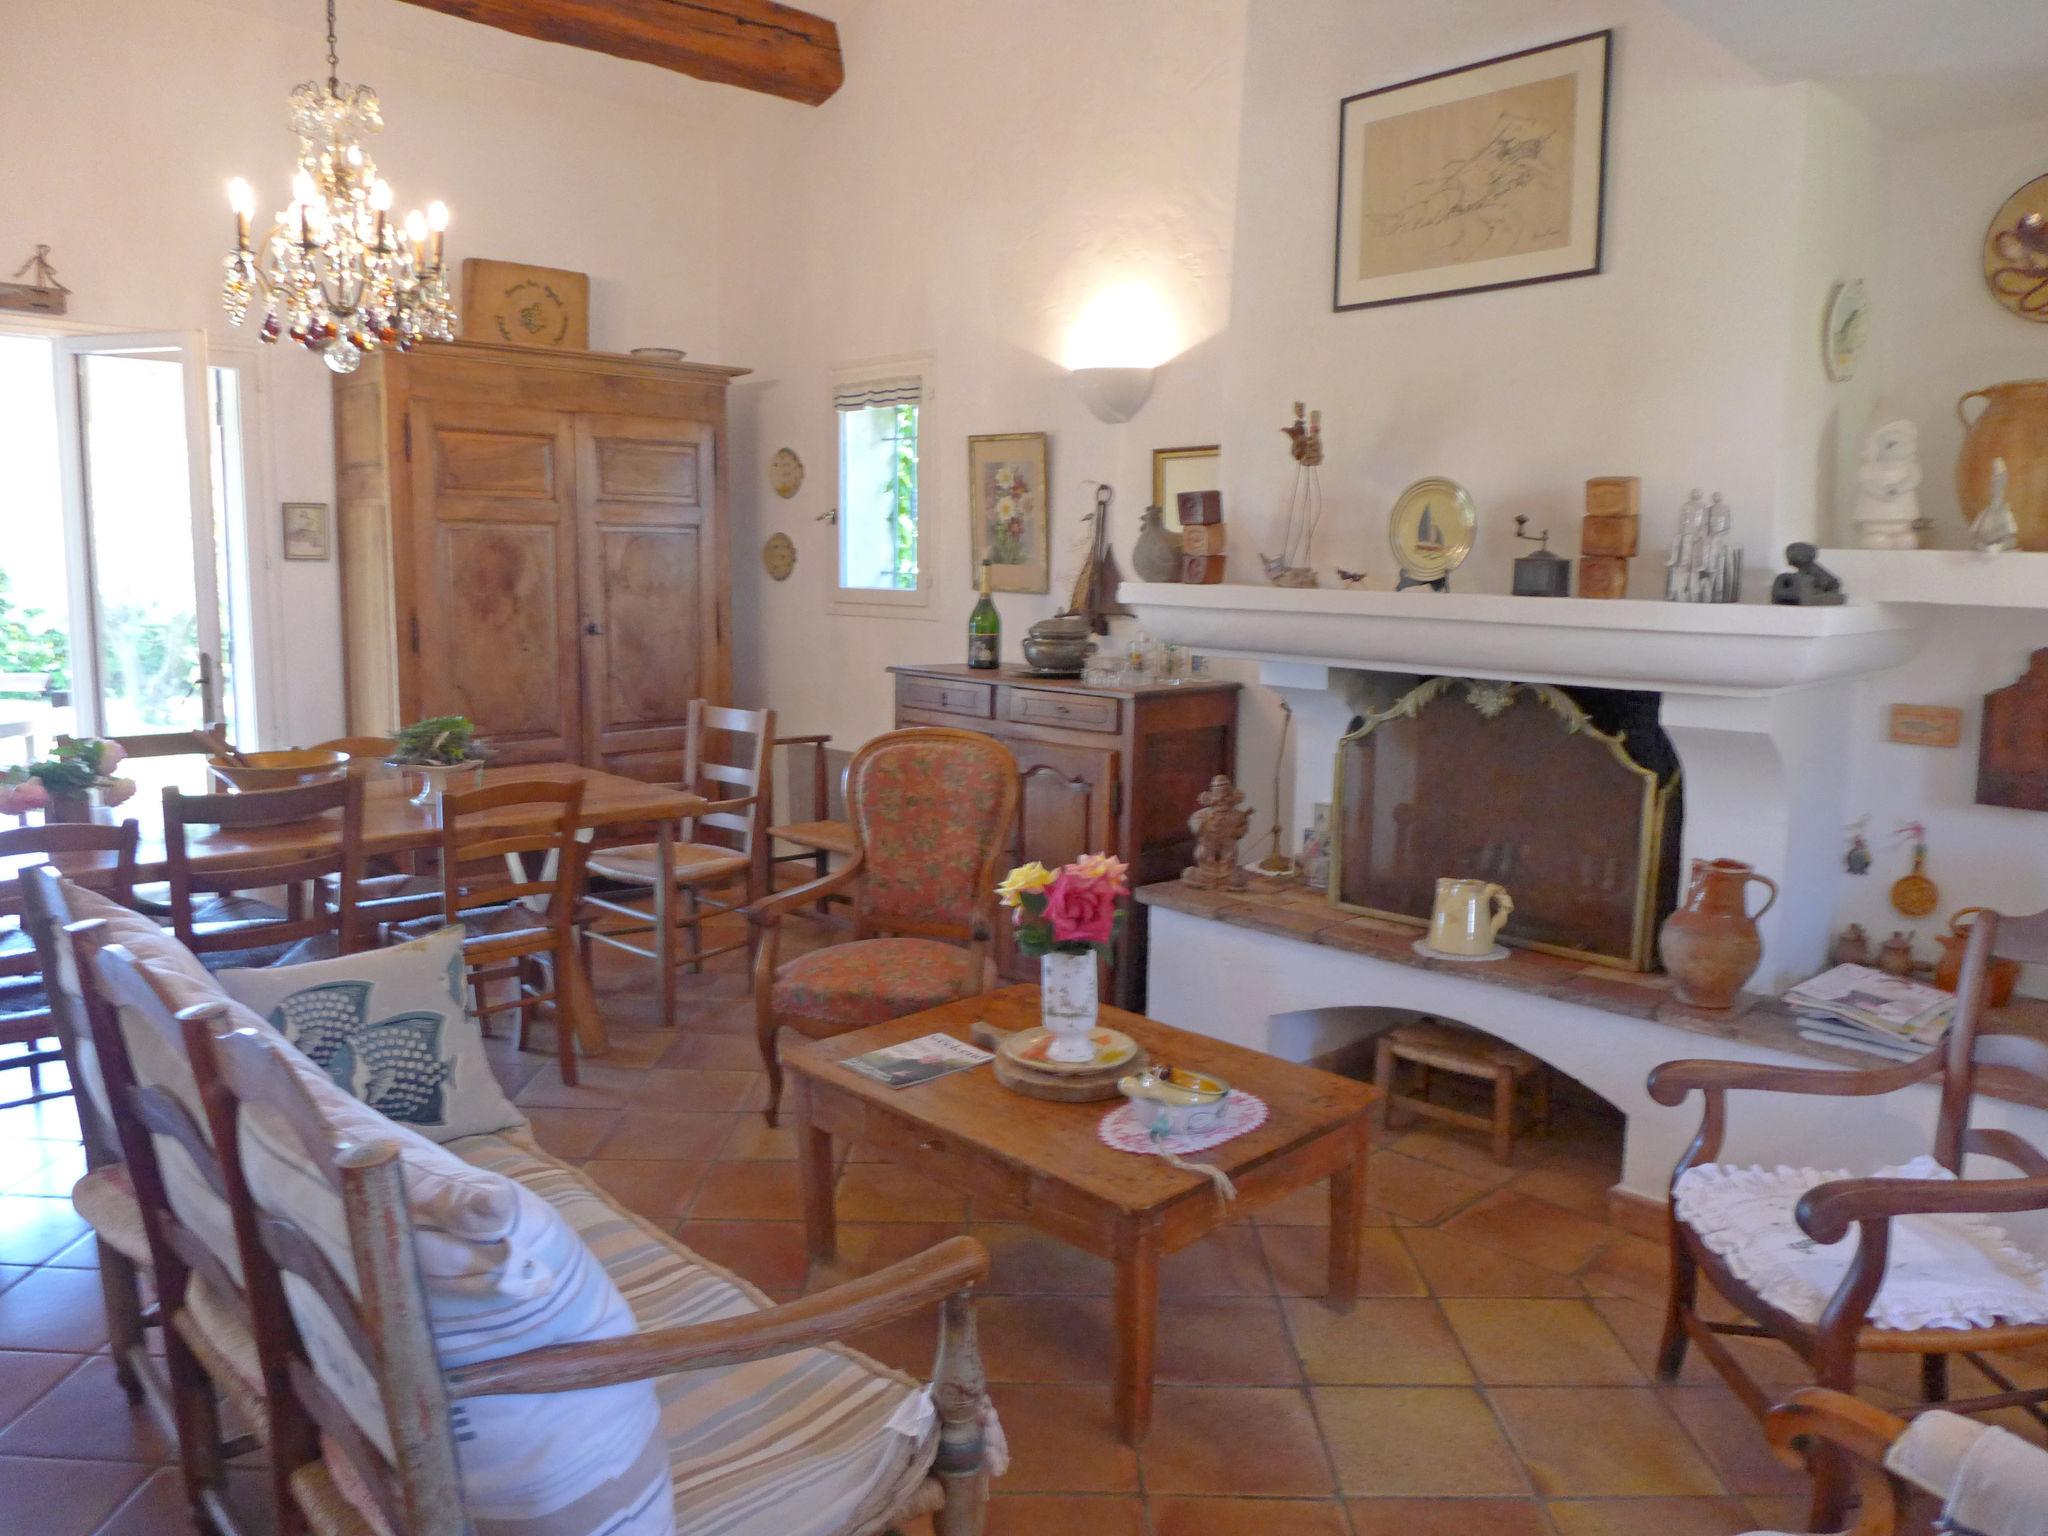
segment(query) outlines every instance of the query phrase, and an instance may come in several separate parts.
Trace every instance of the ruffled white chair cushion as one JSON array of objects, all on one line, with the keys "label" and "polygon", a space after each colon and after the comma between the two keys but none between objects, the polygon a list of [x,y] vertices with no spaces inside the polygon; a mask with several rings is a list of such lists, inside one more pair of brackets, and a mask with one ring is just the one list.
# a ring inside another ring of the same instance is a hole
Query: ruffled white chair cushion
[{"label": "ruffled white chair cushion", "polygon": [[[1674,1214],[1740,1279],[1770,1306],[1808,1324],[1816,1323],[1843,1281],[1859,1240],[1855,1232],[1830,1246],[1815,1242],[1798,1225],[1793,1212],[1801,1196],[1818,1185],[1858,1176],[1842,1171],[1708,1164],[1688,1170],[1673,1187]],[[1869,1324],[1884,1329],[1965,1329],[2003,1324],[2048,1324],[2048,1262],[2016,1245],[1999,1226],[1980,1215],[1911,1215],[1892,1220],[1887,1275],[1868,1312]],[[1917,1180],[1954,1178],[1932,1158],[1922,1157],[1900,1166],[1878,1169],[1869,1177]]]}]

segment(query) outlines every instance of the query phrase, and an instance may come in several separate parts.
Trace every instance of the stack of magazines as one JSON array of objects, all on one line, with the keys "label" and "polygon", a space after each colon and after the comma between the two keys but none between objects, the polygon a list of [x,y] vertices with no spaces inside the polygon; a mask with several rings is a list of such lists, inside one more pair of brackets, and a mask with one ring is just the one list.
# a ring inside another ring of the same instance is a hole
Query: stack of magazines
[{"label": "stack of magazines", "polygon": [[1861,965],[1843,963],[1787,990],[1782,999],[1801,1016],[1801,1037],[1830,1045],[1845,1046],[1899,1061],[1917,1060],[1939,1043],[1945,1033],[1956,1001],[1953,995],[1932,986]]}]

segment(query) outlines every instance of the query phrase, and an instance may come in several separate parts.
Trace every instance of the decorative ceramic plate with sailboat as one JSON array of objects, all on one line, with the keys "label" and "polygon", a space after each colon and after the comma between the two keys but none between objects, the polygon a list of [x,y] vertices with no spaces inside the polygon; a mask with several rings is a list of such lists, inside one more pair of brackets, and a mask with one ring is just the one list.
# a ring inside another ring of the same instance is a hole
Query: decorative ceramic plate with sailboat
[{"label": "decorative ceramic plate with sailboat", "polygon": [[1476,527],[1476,507],[1463,487],[1439,476],[1416,481],[1400,494],[1390,515],[1389,536],[1391,551],[1404,573],[1417,582],[1438,582],[1456,568],[1471,553]]}]

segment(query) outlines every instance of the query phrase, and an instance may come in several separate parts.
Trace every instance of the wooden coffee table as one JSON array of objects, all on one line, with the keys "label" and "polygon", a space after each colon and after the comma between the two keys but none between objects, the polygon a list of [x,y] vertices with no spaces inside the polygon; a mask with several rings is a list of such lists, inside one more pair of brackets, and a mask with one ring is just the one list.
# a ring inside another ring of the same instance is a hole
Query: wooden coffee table
[{"label": "wooden coffee table", "polygon": [[1225,1169],[1239,1193],[1226,1207],[1209,1178],[1108,1147],[1097,1136],[1098,1123],[1115,1102],[1064,1105],[1020,1096],[1000,1086],[986,1065],[895,1090],[841,1065],[842,1059],[939,1031],[965,1040],[977,1019],[1004,1029],[1030,1028],[1038,1022],[1038,989],[1018,985],[827,1040],[792,1043],[784,1054],[797,1128],[807,1238],[812,1257],[829,1262],[835,1254],[834,1138],[857,1142],[954,1189],[1019,1210],[1030,1226],[1115,1264],[1116,1422],[1120,1439],[1135,1446],[1146,1435],[1151,1415],[1160,1259],[1238,1218],[1324,1178],[1330,1181],[1329,1302],[1347,1309],[1356,1298],[1368,1144],[1368,1111],[1378,1094],[1366,1084],[1186,1032],[1107,1006],[1101,1021],[1134,1037],[1156,1060],[1217,1076],[1266,1101],[1269,1118],[1255,1130],[1192,1158]]}]

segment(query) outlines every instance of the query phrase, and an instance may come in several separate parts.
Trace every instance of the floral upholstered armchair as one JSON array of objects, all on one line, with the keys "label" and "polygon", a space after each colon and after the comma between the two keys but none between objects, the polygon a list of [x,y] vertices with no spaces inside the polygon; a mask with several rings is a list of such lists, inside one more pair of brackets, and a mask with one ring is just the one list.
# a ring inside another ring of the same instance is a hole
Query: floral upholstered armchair
[{"label": "floral upholstered armchair", "polygon": [[[996,865],[1008,845],[1020,795],[1020,779],[1010,751],[988,735],[948,728],[916,728],[888,733],[865,744],[847,766],[845,801],[857,844],[850,860],[834,873],[757,902],[747,912],[759,936],[753,986],[757,1038],[772,1090],[766,1116],[774,1124],[783,1084],[776,1043],[783,1027],[823,1039],[930,1008],[986,990]],[[855,886],[855,939],[780,963],[778,939],[783,916],[847,886]]]}]

